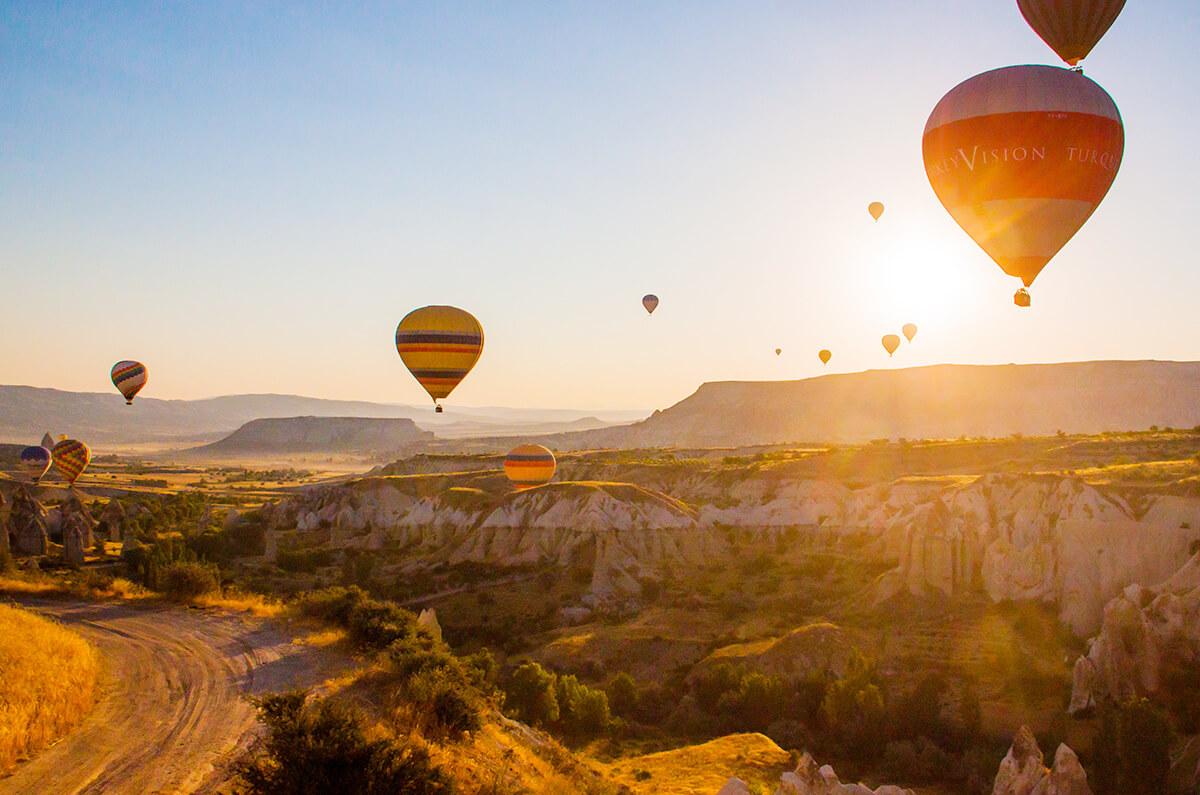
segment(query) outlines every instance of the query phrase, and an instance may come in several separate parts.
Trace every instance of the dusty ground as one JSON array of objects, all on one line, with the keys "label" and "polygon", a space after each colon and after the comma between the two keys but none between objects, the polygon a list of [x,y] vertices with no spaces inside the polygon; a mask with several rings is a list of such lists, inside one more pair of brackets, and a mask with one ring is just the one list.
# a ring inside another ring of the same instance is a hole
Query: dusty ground
[{"label": "dusty ground", "polygon": [[354,663],[348,656],[297,640],[279,623],[224,611],[108,603],[88,603],[19,598],[16,604],[60,621],[95,645],[105,659],[100,702],[72,733],[0,781],[0,794],[53,795],[60,793],[217,793],[228,778],[229,763],[254,739],[256,721],[252,706],[245,697],[298,687],[313,687]]}]

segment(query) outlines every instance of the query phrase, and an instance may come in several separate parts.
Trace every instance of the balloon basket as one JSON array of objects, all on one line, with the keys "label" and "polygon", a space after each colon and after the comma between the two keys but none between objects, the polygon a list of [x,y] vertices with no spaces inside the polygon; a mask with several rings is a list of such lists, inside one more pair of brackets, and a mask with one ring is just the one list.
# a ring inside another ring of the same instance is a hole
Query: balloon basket
[{"label": "balloon basket", "polygon": [[1031,303],[1031,297],[1027,290],[1022,288],[1015,292],[1012,300],[1016,306],[1026,308],[1030,307]]}]

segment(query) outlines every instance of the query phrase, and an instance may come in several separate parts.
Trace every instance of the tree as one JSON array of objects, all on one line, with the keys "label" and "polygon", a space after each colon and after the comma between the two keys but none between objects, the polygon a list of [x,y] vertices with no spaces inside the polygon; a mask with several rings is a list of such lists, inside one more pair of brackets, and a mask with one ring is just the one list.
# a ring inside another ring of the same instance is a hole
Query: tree
[{"label": "tree", "polygon": [[506,689],[505,706],[518,719],[527,723],[545,725],[559,720],[560,710],[555,691],[556,677],[552,672],[548,672],[535,662],[529,661],[520,666],[513,674],[509,685]]}]

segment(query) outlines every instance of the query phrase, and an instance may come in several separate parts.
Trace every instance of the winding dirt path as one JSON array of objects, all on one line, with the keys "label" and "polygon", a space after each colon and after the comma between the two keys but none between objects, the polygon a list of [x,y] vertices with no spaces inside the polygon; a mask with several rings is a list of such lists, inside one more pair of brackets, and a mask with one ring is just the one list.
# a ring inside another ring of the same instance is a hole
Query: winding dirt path
[{"label": "winding dirt path", "polygon": [[213,793],[229,778],[229,763],[254,739],[257,723],[247,696],[317,684],[351,664],[345,656],[295,641],[283,629],[265,620],[224,611],[109,603],[84,603],[16,597],[12,602],[59,621],[94,644],[104,657],[100,701],[75,730],[0,781],[0,795],[49,795],[83,793],[146,795],[153,793]]}]

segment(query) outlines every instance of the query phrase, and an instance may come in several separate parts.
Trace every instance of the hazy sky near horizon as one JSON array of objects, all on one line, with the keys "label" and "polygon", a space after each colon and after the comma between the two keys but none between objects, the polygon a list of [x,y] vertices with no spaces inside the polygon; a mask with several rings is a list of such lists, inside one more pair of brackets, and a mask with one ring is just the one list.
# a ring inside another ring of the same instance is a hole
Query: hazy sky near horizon
[{"label": "hazy sky near horizon", "polygon": [[[1104,359],[1200,359],[1195,194],[1200,177],[1195,137],[1200,125],[1200,4],[1193,0],[1132,0],[1083,67],[1120,105],[1126,129],[1125,160],[1107,199],[1034,284],[1032,310],[1012,306],[1016,280],[1006,277],[941,208],[924,174],[920,141],[927,115],[945,92],[976,73],[1011,64],[1060,62],[1022,19],[1014,0],[794,0],[790,2],[366,3],[351,9],[330,3],[48,3],[13,1],[0,5],[0,383],[107,392],[112,362],[140,358],[151,370],[144,396],[176,399],[263,391],[418,404],[429,400],[395,354],[394,327],[409,309],[449,303],[472,311],[486,329],[484,356],[446,405],[663,409],[713,380],[780,380],[883,367]],[[890,360],[879,338],[911,320],[921,331]],[[648,291],[662,300],[651,318],[639,302]],[[875,199],[888,207],[877,225],[865,209]],[[820,347],[835,353],[827,369],[816,358]]]}]

